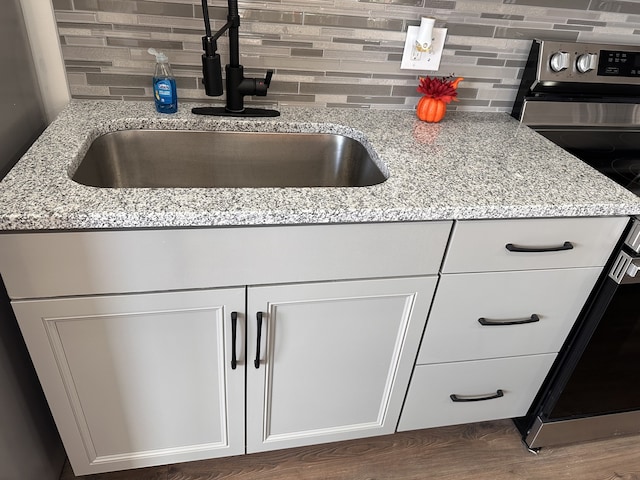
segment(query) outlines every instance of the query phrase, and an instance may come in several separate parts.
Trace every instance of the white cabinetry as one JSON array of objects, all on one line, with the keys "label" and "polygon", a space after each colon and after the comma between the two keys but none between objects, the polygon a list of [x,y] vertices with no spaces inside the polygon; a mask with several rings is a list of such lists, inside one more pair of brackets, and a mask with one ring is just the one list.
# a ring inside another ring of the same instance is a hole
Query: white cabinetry
[{"label": "white cabinetry", "polygon": [[[408,278],[250,288],[248,294],[248,309],[251,313],[248,342],[251,356],[247,371],[247,452],[253,452],[375,435],[394,433],[435,286],[437,277]],[[250,324],[262,322],[260,330]]]},{"label": "white cabinetry", "polygon": [[[452,222],[214,229],[0,234],[0,266],[24,336],[76,475],[80,475],[390,433],[394,432],[414,364]],[[236,320],[236,342],[232,337],[232,315]],[[257,314],[263,316],[258,343]],[[234,344],[237,363],[232,369]]]},{"label": "white cabinetry", "polygon": [[399,430],[406,430],[524,415],[537,392],[627,222],[627,218],[588,218],[584,219],[558,219],[471,221],[457,222],[443,267],[443,273],[425,331],[416,366],[399,424]]},{"label": "white cabinetry", "polygon": [[76,474],[137,467],[157,463],[175,462],[244,453],[244,368],[230,369],[231,335],[230,313],[244,310],[244,288],[222,290],[36,300],[14,302],[13,306],[65,445]]},{"label": "white cabinetry", "polygon": [[[450,240],[452,221],[374,224],[0,234],[0,271],[74,470],[78,475],[364,437],[426,427],[524,415],[627,222],[627,218],[588,218],[580,219],[457,221]],[[434,296],[441,264],[442,274]]]}]

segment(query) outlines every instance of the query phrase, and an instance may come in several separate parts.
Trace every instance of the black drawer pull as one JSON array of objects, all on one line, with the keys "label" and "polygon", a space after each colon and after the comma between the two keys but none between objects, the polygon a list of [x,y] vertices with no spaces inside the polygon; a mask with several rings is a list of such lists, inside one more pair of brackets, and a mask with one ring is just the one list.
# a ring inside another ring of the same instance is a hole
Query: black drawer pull
[{"label": "black drawer pull", "polygon": [[454,394],[451,394],[450,397],[453,402],[470,402],[483,401],[495,399],[503,397],[504,393],[502,389],[498,389],[495,394],[491,394],[483,396],[462,396]]},{"label": "black drawer pull", "polygon": [[521,319],[505,320],[493,320],[482,317],[478,319],[479,323],[484,326],[496,326],[519,325],[533,323],[541,321],[537,314],[532,314],[530,317]]},{"label": "black drawer pull", "polygon": [[573,244],[569,241],[565,241],[561,246],[539,247],[528,247],[518,246],[511,243],[506,244],[505,247],[508,251],[513,252],[535,253],[548,252],[561,251],[570,250],[574,248]]},{"label": "black drawer pull", "polygon": [[231,317],[232,339],[232,350],[231,367],[234,371],[237,366],[236,338],[237,336],[237,321],[238,313],[234,311],[235,312],[231,312]]},{"label": "black drawer pull", "polygon": [[257,370],[260,366],[261,346],[262,327],[263,319],[263,313],[258,311],[256,316],[257,322],[257,337],[256,352],[256,356],[254,361],[254,365]]}]

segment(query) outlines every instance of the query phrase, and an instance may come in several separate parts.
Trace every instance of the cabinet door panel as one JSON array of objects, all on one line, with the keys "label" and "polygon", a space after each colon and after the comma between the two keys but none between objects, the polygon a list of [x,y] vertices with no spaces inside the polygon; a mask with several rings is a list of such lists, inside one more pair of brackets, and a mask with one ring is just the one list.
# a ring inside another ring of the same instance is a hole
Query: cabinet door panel
[{"label": "cabinet door panel", "polygon": [[219,292],[188,292],[109,297],[15,302],[14,307],[76,474],[81,474],[243,453],[243,369],[230,370],[230,311],[244,308],[244,289]]},{"label": "cabinet door panel", "polygon": [[[597,279],[602,269],[598,267],[588,268],[445,275],[442,276],[426,328],[417,363],[422,364],[556,352],[560,349]],[[539,318],[537,322],[500,326],[500,322],[529,318],[534,314]],[[484,318],[499,325],[482,325],[478,318]]]},{"label": "cabinet door panel", "polygon": [[[396,425],[435,284],[435,277],[422,278],[363,281],[253,288],[249,290],[249,315],[264,311],[262,347],[259,369],[252,365],[248,368],[247,407],[247,451],[251,452],[382,434],[393,433]],[[250,321],[249,345],[253,349],[258,341]]]}]

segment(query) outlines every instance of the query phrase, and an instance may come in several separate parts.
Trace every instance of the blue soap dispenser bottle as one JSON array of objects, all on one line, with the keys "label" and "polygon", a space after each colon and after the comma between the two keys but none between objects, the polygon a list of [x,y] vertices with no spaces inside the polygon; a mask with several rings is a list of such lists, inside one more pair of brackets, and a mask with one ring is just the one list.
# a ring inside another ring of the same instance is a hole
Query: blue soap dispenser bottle
[{"label": "blue soap dispenser bottle", "polygon": [[156,110],[161,113],[166,113],[168,114],[177,112],[177,104],[178,106],[177,95],[176,82],[171,69],[167,56],[162,52],[157,51],[150,47],[147,52],[156,57],[156,61],[155,72],[153,78],[153,91]]}]

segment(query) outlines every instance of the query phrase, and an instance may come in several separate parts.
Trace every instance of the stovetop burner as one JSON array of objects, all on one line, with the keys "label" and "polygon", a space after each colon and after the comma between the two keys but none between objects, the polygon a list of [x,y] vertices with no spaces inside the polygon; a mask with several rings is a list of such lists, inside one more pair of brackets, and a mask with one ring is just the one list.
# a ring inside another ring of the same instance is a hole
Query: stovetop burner
[{"label": "stovetop burner", "polygon": [[619,152],[575,151],[568,150],[572,153],[623,187],[640,196],[640,151],[636,152]]},{"label": "stovetop burner", "polygon": [[540,129],[539,133],[574,155],[625,188],[640,196],[640,130],[611,130],[589,129]]}]

